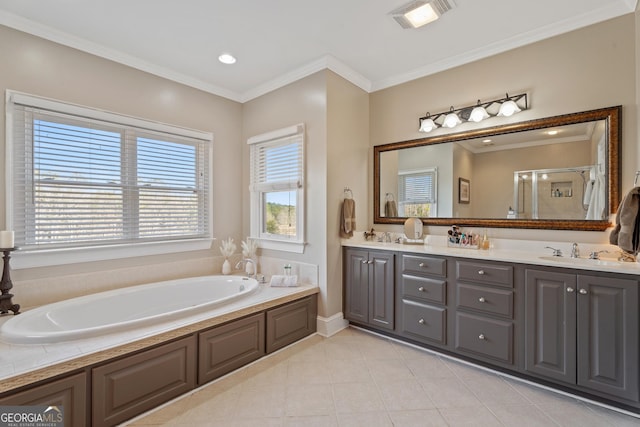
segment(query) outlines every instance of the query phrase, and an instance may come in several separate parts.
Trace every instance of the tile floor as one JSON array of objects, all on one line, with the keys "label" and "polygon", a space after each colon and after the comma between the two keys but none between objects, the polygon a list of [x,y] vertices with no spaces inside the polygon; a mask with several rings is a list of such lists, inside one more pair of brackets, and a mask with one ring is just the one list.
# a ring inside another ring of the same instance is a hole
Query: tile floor
[{"label": "tile floor", "polygon": [[218,426],[449,426],[640,426],[640,419],[618,413],[475,368],[390,340],[351,327],[329,338],[313,336],[231,374],[169,404],[130,422],[128,426],[187,426],[191,427]]}]

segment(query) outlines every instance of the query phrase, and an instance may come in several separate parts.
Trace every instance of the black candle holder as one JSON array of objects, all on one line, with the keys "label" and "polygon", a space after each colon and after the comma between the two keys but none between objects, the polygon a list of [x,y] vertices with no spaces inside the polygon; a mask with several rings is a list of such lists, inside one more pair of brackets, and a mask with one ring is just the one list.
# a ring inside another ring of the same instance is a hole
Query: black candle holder
[{"label": "black candle holder", "polygon": [[0,298],[0,314],[6,314],[10,311],[12,311],[14,315],[19,314],[20,306],[21,305],[12,303],[13,294],[9,293],[13,286],[10,276],[10,253],[17,248],[0,248],[3,253],[3,272],[0,281],[0,289],[1,293]]}]

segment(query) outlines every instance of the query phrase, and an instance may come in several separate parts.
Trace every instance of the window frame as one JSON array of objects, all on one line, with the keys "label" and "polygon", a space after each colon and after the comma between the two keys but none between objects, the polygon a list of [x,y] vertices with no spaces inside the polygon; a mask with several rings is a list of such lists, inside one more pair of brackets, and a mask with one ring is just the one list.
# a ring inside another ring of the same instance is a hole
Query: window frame
[{"label": "window frame", "polygon": [[398,171],[398,208],[400,216],[407,216],[404,211],[404,207],[407,201],[404,199],[406,191],[405,178],[408,176],[432,176],[432,190],[431,194],[432,200],[422,204],[430,204],[430,216],[432,217],[437,216],[438,204],[437,190],[438,188],[438,168],[434,166],[435,167],[430,167],[418,169],[402,170]]},{"label": "window frame", "polygon": [[6,141],[5,148],[6,178],[6,229],[13,229],[15,224],[12,206],[16,195],[14,189],[14,142],[14,121],[17,105],[26,106],[104,123],[139,128],[142,132],[140,137],[146,138],[151,135],[160,133],[200,140],[204,143],[208,152],[204,154],[204,165],[207,175],[203,210],[204,214],[205,228],[202,236],[187,238],[165,238],[140,241],[113,242],[106,240],[103,245],[95,240],[88,245],[75,245],[68,247],[57,247],[53,246],[18,250],[14,253],[12,265],[15,269],[133,257],[209,249],[212,243],[213,214],[212,188],[213,133],[205,132],[129,116],[15,91],[7,90],[5,96],[6,118]]},{"label": "window frame", "polygon": [[[305,224],[305,176],[306,148],[305,127],[303,123],[251,137],[247,140],[250,151],[249,157],[250,181],[249,189],[250,195],[250,236],[258,242],[261,248],[297,253],[304,253],[306,229]],[[296,183],[282,184],[275,184],[270,191],[260,187],[254,180],[257,173],[254,169],[255,152],[261,147],[276,146],[284,141],[298,137],[300,141],[291,143],[300,143],[300,150],[301,154],[299,175]],[[263,208],[263,198],[266,193],[278,191],[295,191],[296,197],[296,237],[290,237],[267,233],[262,231],[262,226],[265,221],[265,212]]]}]

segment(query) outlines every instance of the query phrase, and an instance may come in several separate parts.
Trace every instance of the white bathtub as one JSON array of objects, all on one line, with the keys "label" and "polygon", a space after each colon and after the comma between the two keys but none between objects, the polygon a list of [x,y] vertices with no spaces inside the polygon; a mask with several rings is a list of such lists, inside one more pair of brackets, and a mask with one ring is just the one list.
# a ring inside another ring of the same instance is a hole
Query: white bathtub
[{"label": "white bathtub", "polygon": [[129,329],[154,322],[160,322],[188,316],[246,296],[258,288],[259,284],[256,280],[238,276],[203,276],[148,284],[104,292],[71,299],[39,307],[12,317],[0,327],[0,340],[17,344],[61,342]]}]

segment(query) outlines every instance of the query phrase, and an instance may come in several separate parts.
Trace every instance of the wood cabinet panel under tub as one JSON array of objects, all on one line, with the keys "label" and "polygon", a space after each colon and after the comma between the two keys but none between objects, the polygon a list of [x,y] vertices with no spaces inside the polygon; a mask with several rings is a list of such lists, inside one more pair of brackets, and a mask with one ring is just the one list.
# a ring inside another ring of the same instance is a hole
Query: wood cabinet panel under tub
[{"label": "wood cabinet panel under tub", "polygon": [[314,295],[292,303],[266,311],[266,352],[270,353],[288,345],[315,332],[316,330],[317,306],[317,297]]},{"label": "wood cabinet panel under tub", "polygon": [[6,397],[0,398],[0,405],[5,406],[39,405],[46,406],[57,406],[63,408],[64,423],[64,427],[83,426],[87,424],[87,411],[86,374],[83,372],[63,378],[55,380],[42,384],[33,386],[21,391]]},{"label": "wood cabinet panel under tub", "polygon": [[198,384],[203,384],[230,372],[262,357],[265,353],[265,314],[262,312],[257,314],[222,325],[198,334]]},{"label": "wood cabinet panel under tub", "polygon": [[190,336],[92,369],[92,426],[113,426],[157,406],[194,388],[196,383],[196,336]]}]

